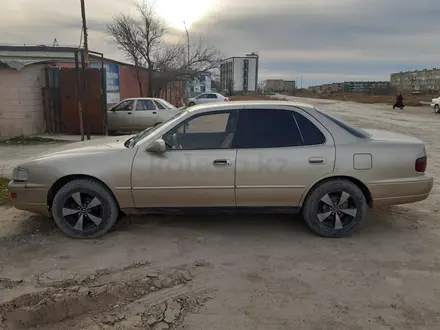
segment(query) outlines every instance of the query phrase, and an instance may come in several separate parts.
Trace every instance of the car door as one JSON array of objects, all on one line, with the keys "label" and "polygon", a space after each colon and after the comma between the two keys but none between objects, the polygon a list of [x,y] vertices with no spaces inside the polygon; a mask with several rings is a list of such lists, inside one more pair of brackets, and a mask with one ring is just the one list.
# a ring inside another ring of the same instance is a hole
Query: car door
[{"label": "car door", "polygon": [[198,104],[204,104],[209,102],[208,98],[208,94],[202,94],[196,97],[197,103]]},{"label": "car door", "polygon": [[207,103],[214,103],[219,101],[219,100],[216,94],[210,93],[211,94],[207,94]]},{"label": "car door", "polygon": [[306,112],[297,108],[288,108],[273,106],[269,109],[265,106],[255,106],[244,111],[244,120],[240,120],[237,130],[238,145],[236,169],[236,196],[237,206],[258,206],[297,207],[307,187],[318,179],[334,171],[335,153],[334,140],[328,131],[318,122]]},{"label": "car door", "polygon": [[138,99],[136,105],[136,109],[134,113],[134,117],[133,122],[134,128],[139,129],[144,129],[152,126],[156,123],[158,116],[158,111],[153,101],[149,99]]},{"label": "car door", "polygon": [[166,121],[172,117],[177,113],[177,109],[175,108],[166,108],[164,104],[159,100],[154,100],[154,102],[156,106],[158,109],[158,117],[156,121],[158,123],[162,123]]},{"label": "car door", "polygon": [[121,131],[128,130],[132,128],[133,120],[133,113],[135,102],[134,100],[124,100],[107,112],[107,116],[108,130],[112,131],[121,130]]},{"label": "car door", "polygon": [[228,207],[235,206],[235,191],[234,187],[235,173],[236,151],[232,146],[238,114],[238,109],[216,112],[210,112],[193,115],[164,134],[162,138],[166,141],[167,149],[164,153],[145,152],[145,147],[137,152],[132,169],[132,178],[133,196],[136,207],[141,208],[162,207]]}]

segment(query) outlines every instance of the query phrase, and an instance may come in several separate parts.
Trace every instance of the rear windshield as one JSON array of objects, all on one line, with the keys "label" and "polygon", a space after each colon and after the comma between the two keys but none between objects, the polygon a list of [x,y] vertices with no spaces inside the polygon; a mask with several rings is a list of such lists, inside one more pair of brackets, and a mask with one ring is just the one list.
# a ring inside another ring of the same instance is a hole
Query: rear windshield
[{"label": "rear windshield", "polygon": [[319,110],[315,109],[316,111],[325,117],[330,120],[349,133],[359,138],[361,138],[365,139],[370,137],[371,135],[365,131],[359,128],[355,128],[343,122],[343,121],[332,116]]}]

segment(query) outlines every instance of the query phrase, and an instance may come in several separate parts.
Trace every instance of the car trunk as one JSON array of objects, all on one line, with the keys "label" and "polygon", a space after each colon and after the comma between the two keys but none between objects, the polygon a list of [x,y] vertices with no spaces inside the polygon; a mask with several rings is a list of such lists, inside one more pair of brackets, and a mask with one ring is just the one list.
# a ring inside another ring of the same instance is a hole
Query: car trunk
[{"label": "car trunk", "polygon": [[399,142],[411,144],[419,144],[424,145],[423,141],[417,138],[407,135],[399,133],[389,131],[372,129],[362,129],[365,131],[370,134],[371,134],[370,139],[371,140],[377,141],[394,142]]}]

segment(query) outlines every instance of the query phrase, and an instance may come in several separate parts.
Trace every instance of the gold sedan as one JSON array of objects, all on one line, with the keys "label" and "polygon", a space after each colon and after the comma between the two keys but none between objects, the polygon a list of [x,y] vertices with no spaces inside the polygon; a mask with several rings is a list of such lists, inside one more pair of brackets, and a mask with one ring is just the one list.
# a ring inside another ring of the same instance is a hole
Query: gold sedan
[{"label": "gold sedan", "polygon": [[76,143],[39,155],[16,168],[9,189],[15,208],[53,216],[56,223],[63,232],[72,237],[85,238],[101,236],[110,229],[121,214],[202,210],[219,211],[226,210],[264,212],[302,212],[306,223],[314,232],[327,237],[343,237],[357,230],[364,221],[368,207],[418,202],[427,198],[433,186],[433,178],[425,173],[427,160],[424,143],[413,137],[386,131],[357,129],[309,105],[286,102],[260,101],[256,102],[235,102],[197,106],[177,112],[170,120],[131,137],[126,136],[106,138]]}]

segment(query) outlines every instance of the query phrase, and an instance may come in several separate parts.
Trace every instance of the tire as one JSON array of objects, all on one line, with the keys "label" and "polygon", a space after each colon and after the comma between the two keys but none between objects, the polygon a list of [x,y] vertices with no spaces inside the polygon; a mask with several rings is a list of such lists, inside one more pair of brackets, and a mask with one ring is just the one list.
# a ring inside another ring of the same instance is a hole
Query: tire
[{"label": "tire", "polygon": [[[303,207],[303,216],[308,227],[320,236],[327,237],[339,238],[351,235],[359,229],[365,220],[368,206],[365,196],[361,189],[355,184],[350,181],[342,179],[337,179],[324,182],[313,188],[305,200]],[[345,201],[343,204],[338,206],[342,197]]]},{"label": "tire", "polygon": [[193,102],[191,102],[187,105],[190,107],[197,105]]},{"label": "tire", "polygon": [[[95,238],[103,235],[111,229],[118,218],[119,214],[119,208],[117,203],[109,189],[102,184],[92,179],[76,179],[64,185],[56,194],[52,206],[52,212],[54,220],[57,225],[64,234],[74,238]],[[80,208],[77,201],[81,201],[82,207]],[[82,220],[78,219],[82,216]]]},{"label": "tire", "polygon": [[438,114],[440,111],[440,105],[436,104],[434,108],[434,113]]},{"label": "tire", "polygon": [[156,123],[152,126],[154,127],[159,125],[162,124],[161,121],[160,123]]}]

